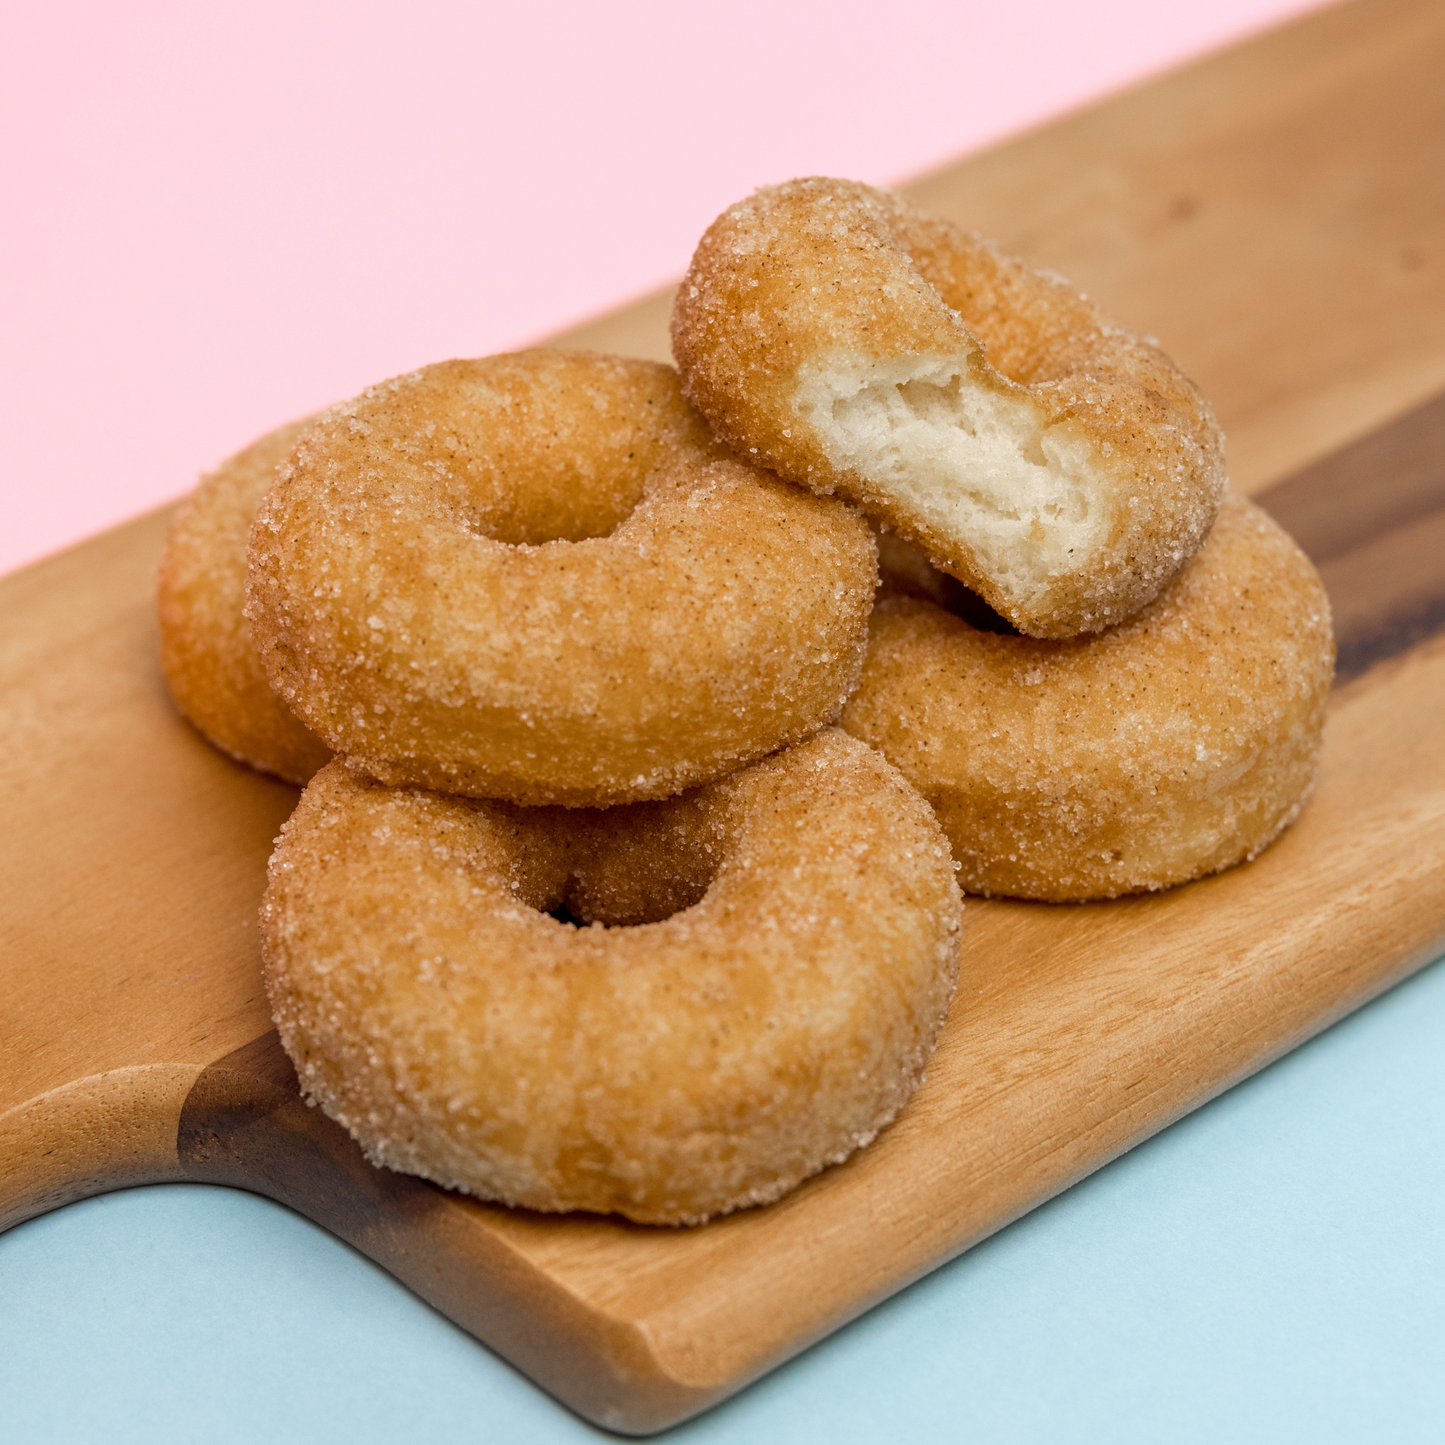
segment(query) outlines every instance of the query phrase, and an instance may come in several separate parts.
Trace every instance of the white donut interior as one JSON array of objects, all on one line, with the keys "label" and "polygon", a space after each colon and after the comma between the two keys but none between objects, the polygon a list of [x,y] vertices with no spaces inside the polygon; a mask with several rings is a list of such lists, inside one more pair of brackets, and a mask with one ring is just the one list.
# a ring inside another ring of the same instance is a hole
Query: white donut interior
[{"label": "white donut interior", "polygon": [[923,519],[929,530],[962,541],[976,555],[980,568],[1014,601],[1027,605],[1061,573],[1078,570],[1109,534],[1107,501],[1099,492],[1099,448],[1072,426],[1047,423],[1043,410],[1018,386],[1000,375],[975,352],[945,357],[874,358],[858,353],[830,353],[801,369],[794,407],[804,423],[812,426],[831,465],[863,477],[870,489]]}]

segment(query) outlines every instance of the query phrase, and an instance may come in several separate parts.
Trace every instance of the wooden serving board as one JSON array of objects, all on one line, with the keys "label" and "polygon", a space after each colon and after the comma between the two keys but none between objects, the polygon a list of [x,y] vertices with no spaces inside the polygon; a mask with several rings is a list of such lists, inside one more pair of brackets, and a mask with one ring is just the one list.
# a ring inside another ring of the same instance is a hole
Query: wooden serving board
[{"label": "wooden serving board", "polygon": [[[491,1207],[367,1165],[343,1132],[301,1103],[261,995],[254,917],[271,840],[297,795],[216,755],[172,713],[158,670],[150,587],[167,515],[155,514],[0,583],[4,918],[0,1034],[0,1226],[102,1190],[173,1178],[233,1184],[281,1199],[350,1241],[589,1419],[622,1431],[648,1433],[703,1409],[1238,1081],[1445,949],[1445,403],[1445,302],[1445,9],[1431,0],[1356,0],[1069,119],[916,185],[918,199],[1075,278],[1123,320],[1160,336],[1215,399],[1229,435],[1235,484],[1262,497],[1320,562],[1337,611],[1342,661],[1317,792],[1297,826],[1256,863],[1164,895],[1076,907],[971,901],[959,996],[924,1090],[875,1145],[777,1204],[690,1230],[648,1229],[597,1216],[549,1217]],[[665,296],[571,334],[575,343],[665,356]]]}]

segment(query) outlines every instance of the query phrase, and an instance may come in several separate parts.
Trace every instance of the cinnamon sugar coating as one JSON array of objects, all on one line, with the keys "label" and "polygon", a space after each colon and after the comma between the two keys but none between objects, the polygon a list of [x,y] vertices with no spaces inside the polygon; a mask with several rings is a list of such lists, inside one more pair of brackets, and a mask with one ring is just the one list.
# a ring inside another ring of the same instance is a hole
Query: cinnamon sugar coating
[{"label": "cinnamon sugar coating", "polygon": [[[1317,572],[1291,539],[1259,507],[1228,496],[1206,545],[1155,601],[1128,622],[1093,636],[1055,642],[981,631],[920,596],[885,595],[875,610],[862,682],[844,712],[843,727],[879,748],[930,801],[951,842],[965,891],[1056,901],[1106,897],[1166,887],[1258,855],[1295,816],[1313,781],[1335,653],[1328,602]],[[920,591],[901,569],[895,574],[908,591]]]},{"label": "cinnamon sugar coating", "polygon": [[1157,346],[1110,323],[1066,282],[999,253],[990,243],[918,210],[892,193],[844,181],[814,178],[763,189],[727,211],[705,233],[679,291],[672,321],[673,347],[687,393],[726,443],[792,481],[853,500],[983,597],[1021,631],[1037,637],[1067,637],[1118,623],[1149,601],[1198,548],[1212,523],[1224,485],[1221,433],[1202,395]]},{"label": "cinnamon sugar coating", "polygon": [[[375,1162],[490,1199],[542,1210],[614,1211],[646,1223],[686,1223],[769,1200],[868,1141],[894,1117],[920,1081],[955,988],[961,904],[945,839],[924,802],[877,753],[835,729],[678,799],[603,810],[534,809],[381,786],[333,762],[310,785],[273,855],[262,915],[266,984],[279,1029],[307,1095],[352,1132]],[[582,927],[548,915],[565,903]]]},{"label": "cinnamon sugar coating", "polygon": [[223,463],[181,504],[171,525],[156,579],[162,667],[177,707],[208,740],[243,763],[302,785],[331,757],[331,751],[291,711],[270,686],[243,613],[248,535],[257,507],[273,483],[277,465],[288,456],[308,423],[304,421],[280,427]]},{"label": "cinnamon sugar coating", "polygon": [[798,740],[835,719],[859,672],[876,575],[874,543],[863,520],[839,501],[813,497],[729,457],[682,396],[675,371],[660,364],[580,353],[541,351],[438,364],[381,385],[329,413],[303,438],[252,529],[248,612],[272,683],[314,730],[358,768],[384,781],[531,804],[594,806],[668,796]]}]

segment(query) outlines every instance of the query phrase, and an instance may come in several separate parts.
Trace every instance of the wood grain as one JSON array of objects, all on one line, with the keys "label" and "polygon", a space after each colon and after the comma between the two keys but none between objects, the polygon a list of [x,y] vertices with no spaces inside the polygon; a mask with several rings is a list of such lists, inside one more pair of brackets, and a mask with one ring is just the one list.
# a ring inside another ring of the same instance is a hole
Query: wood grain
[{"label": "wood grain", "polygon": [[[659,1230],[585,1216],[546,1217],[490,1207],[366,1165],[348,1137],[299,1100],[261,997],[253,922],[271,839],[296,795],[215,755],[170,710],[156,664],[150,579],[166,516],[150,517],[0,583],[0,782],[7,800],[0,1040],[0,1224],[97,1191],[150,1179],[201,1178],[271,1193],[349,1239],[588,1418],[628,1432],[652,1431],[704,1408],[1340,1017],[1445,947],[1445,667],[1441,452],[1445,347],[1445,9],[1431,3],[1372,0],[1335,9],[979,157],[914,188],[920,199],[1076,277],[1119,316],[1162,337],[1218,399],[1236,475],[1316,552],[1335,605],[1350,682],[1333,699],[1320,786],[1299,824],[1254,865],[1157,897],[1070,907],[975,901],[968,909],[964,982],[927,1084],[899,1122],[860,1156],[775,1205],[692,1230]],[[574,333],[572,342],[656,355],[664,335],[665,297]]]}]

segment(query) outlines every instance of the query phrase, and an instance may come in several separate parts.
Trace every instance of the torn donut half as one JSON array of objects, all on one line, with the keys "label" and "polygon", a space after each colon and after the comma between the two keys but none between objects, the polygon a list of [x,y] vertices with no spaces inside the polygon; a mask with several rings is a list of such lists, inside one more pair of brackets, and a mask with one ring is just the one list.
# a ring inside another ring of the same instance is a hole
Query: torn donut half
[{"label": "torn donut half", "polygon": [[679,291],[672,319],[673,348],[687,394],[723,440],[747,458],[819,493],[839,493],[912,542],[1029,636],[1055,638],[1102,630],[1145,606],[1199,548],[1213,523],[1225,482],[1221,430],[1199,390],[1153,342],[1114,325],[1064,280],[1000,253],[991,243],[921,211],[891,192],[846,181],[813,177],[763,189],[721,215],[703,237]]}]

